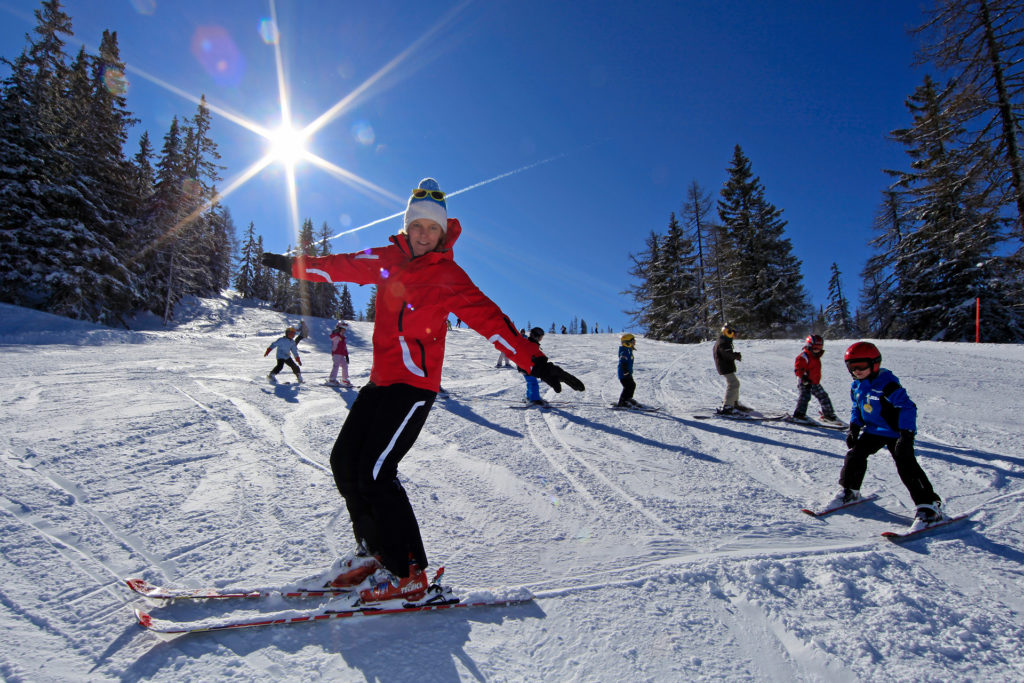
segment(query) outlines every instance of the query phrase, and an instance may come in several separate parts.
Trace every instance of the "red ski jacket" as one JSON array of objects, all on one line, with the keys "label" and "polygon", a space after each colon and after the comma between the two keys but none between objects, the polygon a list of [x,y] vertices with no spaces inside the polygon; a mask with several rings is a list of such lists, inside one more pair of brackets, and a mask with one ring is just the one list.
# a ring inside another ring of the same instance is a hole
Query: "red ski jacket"
[{"label": "red ski jacket", "polygon": [[799,378],[806,376],[812,384],[820,384],[821,378],[821,362],[820,357],[815,356],[805,349],[796,357],[794,367],[796,376]]},{"label": "red ski jacket", "polygon": [[379,386],[402,383],[436,392],[440,389],[448,316],[451,312],[484,337],[527,373],[532,370],[534,358],[543,356],[537,344],[520,335],[517,329],[497,305],[482,293],[453,259],[452,248],[462,231],[458,219],[448,218],[445,251],[431,252],[413,259],[405,234],[391,236],[391,245],[349,254],[295,258],[292,270],[293,277],[315,282],[347,282],[377,285],[373,338],[373,360],[370,381]]}]

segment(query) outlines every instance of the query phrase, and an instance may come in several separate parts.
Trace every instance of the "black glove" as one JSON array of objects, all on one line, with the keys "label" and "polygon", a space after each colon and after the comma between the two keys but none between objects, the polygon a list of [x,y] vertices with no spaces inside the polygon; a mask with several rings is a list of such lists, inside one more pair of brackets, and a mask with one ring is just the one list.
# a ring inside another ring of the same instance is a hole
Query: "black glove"
[{"label": "black glove", "polygon": [[895,446],[896,455],[902,457],[912,454],[915,436],[914,432],[906,430],[902,430]]},{"label": "black glove", "polygon": [[849,448],[854,448],[858,439],[861,428],[859,425],[851,424],[848,433],[846,437],[846,443]]},{"label": "black glove", "polygon": [[581,391],[586,390],[583,382],[558,366],[549,362],[547,358],[543,356],[538,356],[533,358],[533,366],[530,375],[536,377],[552,387],[557,392],[561,392],[561,385],[563,382],[576,391]]},{"label": "black glove", "polygon": [[734,359],[737,361],[741,361],[742,359],[742,354],[738,352],[734,353]]},{"label": "black glove", "polygon": [[261,262],[264,266],[285,272],[291,276],[292,271],[292,265],[295,259],[289,256],[274,253],[264,252],[262,255]]},{"label": "black glove", "polygon": [[806,386],[810,386],[811,382],[808,376],[804,375],[798,379],[798,388],[802,388]]}]

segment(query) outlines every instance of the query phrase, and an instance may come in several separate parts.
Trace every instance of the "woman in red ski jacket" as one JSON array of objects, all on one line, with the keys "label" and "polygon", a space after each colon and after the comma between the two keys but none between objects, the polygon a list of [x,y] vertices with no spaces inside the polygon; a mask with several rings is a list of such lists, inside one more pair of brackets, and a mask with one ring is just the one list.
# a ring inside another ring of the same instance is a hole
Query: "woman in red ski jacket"
[{"label": "woman in red ski jacket", "polygon": [[268,253],[263,255],[263,264],[313,282],[346,282],[377,285],[373,339],[373,361],[369,383],[360,390],[331,452],[331,466],[338,489],[346,502],[357,543],[356,550],[335,563],[333,586],[365,586],[360,592],[363,600],[419,599],[428,585],[423,571],[428,565],[417,521],[397,475],[398,464],[417,438],[440,387],[448,317],[452,313],[490,341],[520,368],[561,391],[561,382],[580,392],[584,383],[547,360],[537,344],[524,337],[495,303],[485,296],[454,261],[452,250],[462,231],[457,219],[447,217],[446,198],[435,180],[426,177],[410,196],[401,233],[390,238],[390,245],[349,254],[298,258]]}]

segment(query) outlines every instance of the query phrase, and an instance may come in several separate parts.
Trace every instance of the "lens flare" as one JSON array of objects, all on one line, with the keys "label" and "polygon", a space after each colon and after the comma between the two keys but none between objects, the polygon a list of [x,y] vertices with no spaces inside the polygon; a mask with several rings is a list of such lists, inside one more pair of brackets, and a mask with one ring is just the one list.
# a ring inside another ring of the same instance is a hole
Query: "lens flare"
[{"label": "lens flare", "polygon": [[123,71],[119,69],[111,67],[104,67],[102,71],[102,78],[105,88],[112,94],[119,96],[125,95],[128,91],[129,83]]},{"label": "lens flare", "polygon": [[266,45],[278,45],[280,38],[280,34],[276,23],[273,19],[265,18],[259,22],[259,34]]},{"label": "lens flare", "polygon": [[144,15],[153,15],[156,10],[156,0],[131,0],[131,3],[138,13]]},{"label": "lens flare", "polygon": [[371,125],[364,121],[358,121],[352,125],[351,129],[353,137],[356,141],[365,146],[370,146],[374,144],[375,140],[375,133]]},{"label": "lens flare", "polygon": [[245,72],[245,63],[244,58],[226,29],[219,26],[199,26],[194,33],[191,44],[191,52],[198,62],[219,85],[231,87],[239,85]]}]

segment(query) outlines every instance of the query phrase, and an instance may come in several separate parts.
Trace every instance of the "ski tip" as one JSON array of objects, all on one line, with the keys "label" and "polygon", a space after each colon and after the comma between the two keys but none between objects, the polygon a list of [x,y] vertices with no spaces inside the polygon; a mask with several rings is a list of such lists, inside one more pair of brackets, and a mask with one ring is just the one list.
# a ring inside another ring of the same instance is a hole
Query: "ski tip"
[{"label": "ski tip", "polygon": [[820,515],[815,511],[809,508],[801,508],[801,512],[802,512],[808,515],[816,517]]},{"label": "ski tip", "polygon": [[155,588],[144,579],[140,578],[128,578],[124,580],[125,584],[133,591],[140,593],[145,593],[153,588]]},{"label": "ski tip", "polygon": [[137,619],[140,626],[146,628],[152,628],[153,624],[153,620],[151,616],[147,613],[143,612],[139,609],[135,609],[135,614]]}]

